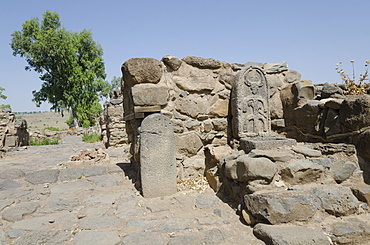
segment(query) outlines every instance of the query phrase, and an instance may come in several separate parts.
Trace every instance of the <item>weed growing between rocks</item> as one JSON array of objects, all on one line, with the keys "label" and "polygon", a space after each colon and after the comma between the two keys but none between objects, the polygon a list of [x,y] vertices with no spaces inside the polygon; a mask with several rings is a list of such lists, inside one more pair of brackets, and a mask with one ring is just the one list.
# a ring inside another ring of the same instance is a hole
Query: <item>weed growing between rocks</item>
[{"label": "weed growing between rocks", "polygon": [[101,135],[97,133],[84,133],[82,137],[82,140],[87,143],[92,143],[96,142],[101,141]]},{"label": "weed growing between rocks", "polygon": [[44,145],[55,145],[59,144],[60,138],[61,137],[55,138],[57,139],[42,138],[42,139],[30,137],[30,144],[31,146]]},{"label": "weed growing between rocks", "polygon": [[60,129],[56,127],[46,127],[45,130],[58,131],[63,131],[63,129]]},{"label": "weed growing between rocks", "polygon": [[343,62],[339,62],[336,66],[337,73],[341,76],[342,81],[345,82],[345,83],[347,87],[347,91],[345,91],[345,94],[349,95],[353,95],[366,94],[369,89],[369,88],[368,84],[364,81],[368,80],[368,65],[370,62],[369,60],[366,61],[365,66],[365,73],[360,75],[358,82],[356,82],[354,66],[354,60],[351,60],[352,68],[353,72],[352,76],[352,80],[347,73],[346,75],[345,72],[340,66]]}]

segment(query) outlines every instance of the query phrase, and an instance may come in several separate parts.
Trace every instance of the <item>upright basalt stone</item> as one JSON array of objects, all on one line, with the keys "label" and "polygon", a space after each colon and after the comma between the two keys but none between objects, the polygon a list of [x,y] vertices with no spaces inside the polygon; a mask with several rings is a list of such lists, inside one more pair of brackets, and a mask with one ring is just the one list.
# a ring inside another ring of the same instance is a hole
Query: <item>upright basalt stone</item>
[{"label": "upright basalt stone", "polygon": [[271,128],[271,123],[268,99],[269,101],[269,90],[267,81],[263,70],[255,66],[250,66],[242,69],[237,75],[237,77],[232,89],[231,106],[232,116],[233,136],[236,138],[263,136],[269,135]]},{"label": "upright basalt stone", "polygon": [[177,173],[176,166],[176,147],[173,128],[169,118],[158,113],[156,113],[148,116],[142,121],[140,135],[140,157],[141,167],[140,165],[141,176],[142,192],[144,197],[157,197],[169,195],[176,193],[177,189],[176,182]]}]

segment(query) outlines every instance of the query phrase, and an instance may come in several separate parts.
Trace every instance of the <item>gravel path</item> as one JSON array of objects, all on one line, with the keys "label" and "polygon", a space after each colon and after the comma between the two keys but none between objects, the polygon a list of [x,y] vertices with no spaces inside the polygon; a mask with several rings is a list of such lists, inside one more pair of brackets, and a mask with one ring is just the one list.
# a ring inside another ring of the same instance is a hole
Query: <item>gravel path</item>
[{"label": "gravel path", "polygon": [[160,198],[143,198],[133,186],[132,182],[126,175],[130,168],[128,157],[126,153],[128,146],[123,148],[112,148],[105,150],[110,156],[109,161],[96,165],[65,169],[61,163],[66,162],[71,155],[77,154],[81,150],[91,149],[103,146],[97,143],[93,144],[83,143],[79,137],[69,137],[63,139],[64,144],[49,146],[32,146],[8,152],[0,162],[2,169],[0,173],[0,208],[1,212],[0,235],[0,244],[138,244],[264,244],[253,236],[251,228],[242,224],[232,208],[215,196],[214,192],[208,188],[202,193],[191,190],[182,190],[173,195]]}]

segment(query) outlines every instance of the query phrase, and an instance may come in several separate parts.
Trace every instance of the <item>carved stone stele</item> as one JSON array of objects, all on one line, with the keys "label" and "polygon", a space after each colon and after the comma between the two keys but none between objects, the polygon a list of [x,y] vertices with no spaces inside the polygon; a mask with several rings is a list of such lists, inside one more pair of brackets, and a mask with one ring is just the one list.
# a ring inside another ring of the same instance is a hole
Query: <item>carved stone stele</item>
[{"label": "carved stone stele", "polygon": [[232,87],[231,102],[232,123],[233,137],[238,138],[264,136],[269,136],[271,129],[271,123],[269,105],[269,87],[263,70],[258,67],[250,66],[240,70]]}]

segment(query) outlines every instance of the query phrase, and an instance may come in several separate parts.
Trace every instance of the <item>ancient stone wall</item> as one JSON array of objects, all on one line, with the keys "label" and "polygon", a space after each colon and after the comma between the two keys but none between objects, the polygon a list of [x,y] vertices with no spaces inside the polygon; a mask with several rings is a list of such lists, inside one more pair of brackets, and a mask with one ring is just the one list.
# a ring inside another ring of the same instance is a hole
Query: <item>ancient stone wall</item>
[{"label": "ancient stone wall", "polygon": [[161,61],[151,58],[133,58],[125,62],[122,66],[124,102],[124,114],[129,143],[131,143],[131,153],[134,157],[135,162],[139,162],[139,128],[144,117],[155,112],[160,112],[171,119],[175,133],[179,176],[190,176],[204,172],[204,146],[209,144],[238,146],[238,141],[232,137],[231,126],[231,115],[229,108],[231,89],[238,72],[245,67],[253,66],[259,68],[265,75],[269,86],[270,112],[273,129],[284,127],[284,120],[283,107],[280,97],[280,90],[292,83],[300,81],[300,74],[296,71],[288,70],[286,62],[262,64],[258,63],[232,64],[211,59],[189,56],[182,59],[172,56],[164,56]]},{"label": "ancient stone wall", "polygon": [[15,119],[15,115],[14,114],[10,112],[5,112],[7,113],[0,113],[0,148],[12,147],[16,147],[20,146],[29,145],[29,135],[27,131],[27,122],[23,119]]},{"label": "ancient stone wall", "polygon": [[99,120],[101,129],[102,139],[104,144],[106,148],[111,147],[117,147],[127,143],[127,136],[125,128],[125,122],[123,119],[123,98],[121,90],[115,90],[110,95],[110,101],[107,101],[104,105],[104,111]]}]

